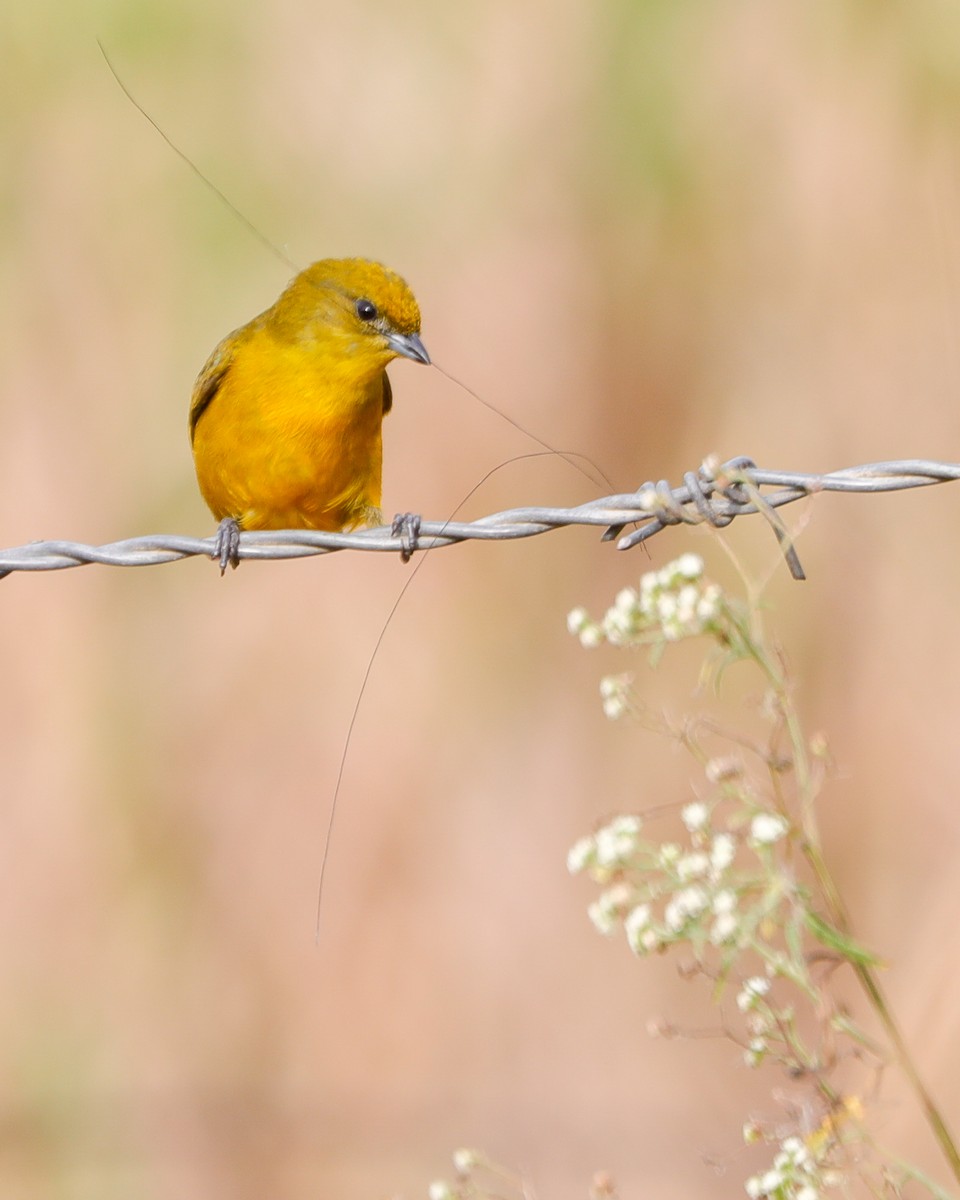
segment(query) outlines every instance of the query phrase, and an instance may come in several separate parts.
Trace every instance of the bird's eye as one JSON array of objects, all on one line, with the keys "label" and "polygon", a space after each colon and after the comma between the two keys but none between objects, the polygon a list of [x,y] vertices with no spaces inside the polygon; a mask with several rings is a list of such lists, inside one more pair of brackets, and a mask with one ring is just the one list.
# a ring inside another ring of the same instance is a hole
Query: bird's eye
[{"label": "bird's eye", "polygon": [[368,299],[362,298],[357,300],[355,307],[357,315],[362,321],[367,322],[374,320],[378,315],[378,311],[375,305]]}]

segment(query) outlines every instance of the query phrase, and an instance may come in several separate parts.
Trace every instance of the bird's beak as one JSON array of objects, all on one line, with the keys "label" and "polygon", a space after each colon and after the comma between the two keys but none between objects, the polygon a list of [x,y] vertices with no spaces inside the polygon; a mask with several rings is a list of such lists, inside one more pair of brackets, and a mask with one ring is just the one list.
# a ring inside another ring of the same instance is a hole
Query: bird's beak
[{"label": "bird's beak", "polygon": [[420,338],[416,333],[406,334],[391,333],[386,334],[387,343],[396,354],[411,359],[416,362],[428,365],[432,362],[430,357]]}]

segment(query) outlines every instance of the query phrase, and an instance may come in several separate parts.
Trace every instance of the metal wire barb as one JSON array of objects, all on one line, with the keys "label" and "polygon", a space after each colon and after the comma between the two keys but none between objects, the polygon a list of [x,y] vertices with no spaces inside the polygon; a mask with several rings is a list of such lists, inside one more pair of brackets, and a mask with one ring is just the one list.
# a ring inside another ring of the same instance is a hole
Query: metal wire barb
[{"label": "metal wire barb", "polygon": [[[671,525],[708,523],[718,528],[729,524],[738,516],[760,512],[773,528],[795,579],[804,576],[788,533],[776,509],[817,492],[877,493],[960,480],[960,464],[923,460],[900,460],[868,464],[821,474],[763,470],[747,458],[737,458],[722,464],[708,458],[698,470],[685,473],[682,484],[672,488],[667,481],[645,482],[636,492],[602,497],[574,507],[527,507],[498,512],[470,522],[398,519],[391,525],[346,533],[301,530],[242,532],[238,555],[241,560],[288,559],[347,550],[391,552],[407,557],[418,551],[432,550],[469,540],[500,540],[526,538],[573,525],[604,528],[603,540],[617,539],[617,550],[627,550]],[[49,571],[96,563],[117,566],[157,565],[196,556],[218,559],[217,539],[167,535],[146,535],[98,546],[66,541],[39,541],[0,551],[0,579],[15,571]],[[638,527],[621,537],[622,530],[630,524]]]}]

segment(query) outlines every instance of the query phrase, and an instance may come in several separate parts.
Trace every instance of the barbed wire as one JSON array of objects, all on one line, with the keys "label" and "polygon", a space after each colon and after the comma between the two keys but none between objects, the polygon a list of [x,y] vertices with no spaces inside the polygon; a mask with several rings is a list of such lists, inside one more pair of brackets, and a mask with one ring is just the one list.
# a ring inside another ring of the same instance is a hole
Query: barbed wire
[{"label": "barbed wire", "polygon": [[[737,458],[722,464],[708,458],[697,471],[684,473],[682,485],[671,487],[667,481],[645,482],[636,492],[602,497],[574,507],[524,507],[496,513],[471,521],[426,521],[406,514],[391,525],[345,533],[298,530],[242,532],[237,556],[241,560],[287,559],[351,550],[399,553],[403,557],[472,540],[507,540],[532,537],[561,528],[579,526],[604,528],[603,540],[616,540],[617,549],[626,551],[671,525],[707,523],[715,527],[726,526],[739,516],[760,512],[773,528],[795,579],[804,577],[788,533],[775,509],[819,492],[878,493],[960,480],[960,464],[914,459],[872,463],[821,474],[764,470],[747,458]],[[219,560],[220,550],[216,537],[198,538],[175,535],[145,535],[97,546],[68,541],[39,541],[0,551],[0,578],[16,571],[49,571],[94,564],[131,567],[158,565],[197,556]],[[627,525],[639,527],[620,537]]]}]

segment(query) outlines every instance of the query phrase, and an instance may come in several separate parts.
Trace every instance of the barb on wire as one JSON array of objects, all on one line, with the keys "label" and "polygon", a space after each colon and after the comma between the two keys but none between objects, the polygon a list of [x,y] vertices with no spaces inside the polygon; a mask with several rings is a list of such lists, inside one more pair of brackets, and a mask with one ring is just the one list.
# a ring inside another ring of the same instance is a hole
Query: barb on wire
[{"label": "barb on wire", "polygon": [[[708,458],[697,471],[685,473],[683,485],[672,487],[665,481],[644,483],[636,492],[602,497],[574,507],[526,507],[492,514],[471,522],[403,521],[390,526],[344,533],[301,530],[242,532],[238,558],[248,560],[297,558],[345,550],[392,552],[408,558],[414,553],[471,540],[500,540],[526,538],[570,526],[591,526],[605,529],[603,540],[617,539],[617,550],[627,550],[671,525],[708,523],[723,528],[739,516],[759,512],[773,528],[794,578],[804,578],[791,538],[775,510],[817,492],[878,493],[960,480],[960,464],[922,460],[901,460],[868,464],[821,474],[764,470],[742,456],[722,464]],[[57,570],[94,563],[118,566],[157,565],[196,556],[218,559],[217,539],[166,535],[147,535],[98,546],[66,541],[39,541],[0,551],[0,579],[13,572]],[[621,536],[627,524],[638,527]]]}]

